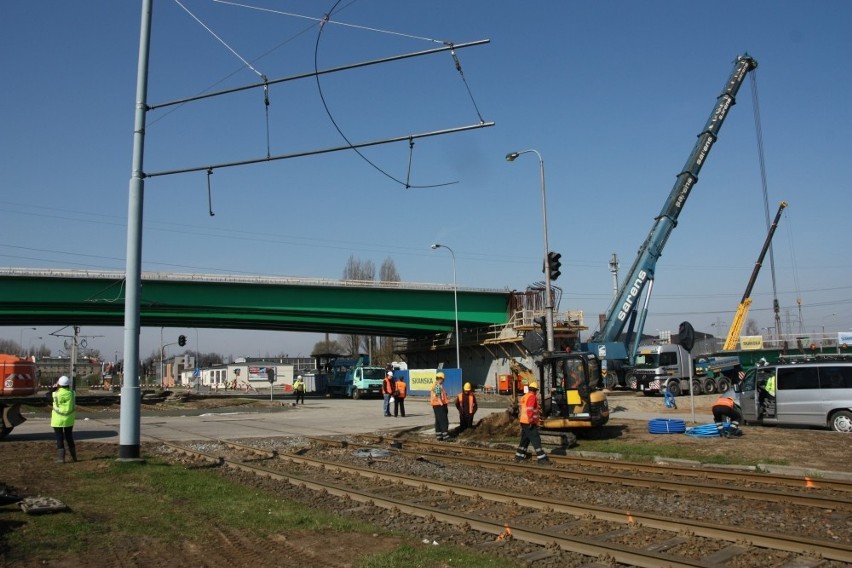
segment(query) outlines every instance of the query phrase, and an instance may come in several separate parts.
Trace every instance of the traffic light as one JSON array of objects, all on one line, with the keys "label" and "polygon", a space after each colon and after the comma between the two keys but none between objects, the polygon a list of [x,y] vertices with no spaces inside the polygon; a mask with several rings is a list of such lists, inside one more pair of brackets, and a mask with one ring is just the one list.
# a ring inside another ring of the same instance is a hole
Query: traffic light
[{"label": "traffic light", "polygon": [[273,383],[275,382],[275,369],[273,368],[267,368],[266,370],[267,374],[268,382]]},{"label": "traffic light", "polygon": [[178,345],[182,347],[186,345],[187,340],[185,335],[180,335],[178,339]]},{"label": "traffic light", "polygon": [[552,251],[548,252],[547,259],[547,268],[548,266],[550,280],[553,281],[557,279],[561,274],[560,270],[561,264],[561,254]]}]

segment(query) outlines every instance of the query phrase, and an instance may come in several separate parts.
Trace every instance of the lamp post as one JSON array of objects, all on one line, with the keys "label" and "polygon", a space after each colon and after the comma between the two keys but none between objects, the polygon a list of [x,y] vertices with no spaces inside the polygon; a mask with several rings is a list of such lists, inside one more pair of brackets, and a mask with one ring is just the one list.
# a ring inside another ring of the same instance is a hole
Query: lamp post
[{"label": "lamp post", "polygon": [[19,348],[23,355],[24,351],[23,338],[23,334],[26,329],[29,329],[34,331],[38,329],[36,327],[33,327],[29,328],[22,328],[20,331],[19,344]]},{"label": "lamp post", "polygon": [[521,155],[529,153],[533,153],[537,155],[540,163],[540,182],[543,220],[544,247],[545,299],[545,314],[547,326],[546,335],[547,345],[547,349],[550,353],[554,351],[553,310],[551,288],[551,282],[548,258],[549,248],[548,238],[547,207],[545,185],[544,162],[540,153],[534,149],[529,149],[510,153],[506,155],[506,160],[512,162]]},{"label": "lamp post", "polygon": [[450,253],[452,258],[453,272],[454,303],[456,346],[457,368],[461,369],[460,358],[460,339],[458,317],[457,287],[456,272],[456,262],[454,252],[451,248],[445,245],[435,243],[431,245],[432,250],[443,248],[447,249]]}]

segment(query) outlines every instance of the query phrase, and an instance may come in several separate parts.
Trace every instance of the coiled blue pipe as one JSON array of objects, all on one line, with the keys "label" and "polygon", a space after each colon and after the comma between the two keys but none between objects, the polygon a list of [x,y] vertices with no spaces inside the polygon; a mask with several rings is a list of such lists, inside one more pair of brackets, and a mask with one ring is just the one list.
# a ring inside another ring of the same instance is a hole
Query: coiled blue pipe
[{"label": "coiled blue pipe", "polygon": [[691,427],[685,431],[686,435],[694,437],[719,437],[719,433],[715,423]]},{"label": "coiled blue pipe", "polygon": [[684,433],[686,429],[684,420],[679,419],[654,418],[648,422],[648,432],[654,434],[663,434]]}]

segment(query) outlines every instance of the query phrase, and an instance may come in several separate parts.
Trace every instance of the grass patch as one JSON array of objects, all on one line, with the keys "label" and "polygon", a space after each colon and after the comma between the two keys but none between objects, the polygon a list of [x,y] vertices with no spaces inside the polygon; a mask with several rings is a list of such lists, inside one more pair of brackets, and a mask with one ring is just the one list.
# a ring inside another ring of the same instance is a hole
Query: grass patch
[{"label": "grass patch", "polygon": [[760,458],[744,457],[736,452],[731,452],[729,447],[720,447],[716,450],[704,447],[688,446],[684,445],[648,444],[637,442],[621,442],[610,440],[581,440],[577,447],[571,448],[573,450],[621,454],[623,460],[642,462],[650,462],[656,456],[672,459],[692,460],[704,463],[731,465],[754,465],[758,463],[768,463],[778,465],[787,465],[788,461],[770,457]]},{"label": "grass patch", "polygon": [[63,480],[57,491],[49,496],[60,500],[70,507],[63,513],[29,516],[19,529],[5,533],[5,548],[8,560],[55,559],[65,553],[96,549],[108,541],[119,542],[139,540],[166,546],[192,538],[203,540],[204,532],[199,530],[200,525],[233,527],[262,535],[298,529],[327,531],[375,532],[379,530],[341,516],[314,510],[267,493],[237,484],[213,472],[171,465],[155,458],[141,465],[110,460],[86,462],[91,468],[67,467],[62,470]]}]

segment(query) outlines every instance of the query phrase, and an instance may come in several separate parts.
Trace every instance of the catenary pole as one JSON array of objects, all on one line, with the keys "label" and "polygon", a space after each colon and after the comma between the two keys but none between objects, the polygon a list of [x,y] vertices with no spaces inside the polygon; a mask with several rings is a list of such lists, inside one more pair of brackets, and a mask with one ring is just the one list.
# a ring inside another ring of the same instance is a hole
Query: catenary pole
[{"label": "catenary pole", "polygon": [[146,117],[147,87],[153,0],[142,0],[138,62],[131,174],[129,185],[125,286],[124,351],[125,370],[121,393],[119,443],[119,460],[140,460],[141,401],[139,381],[139,360],[141,273],[141,264],[144,186],[143,160]]}]

